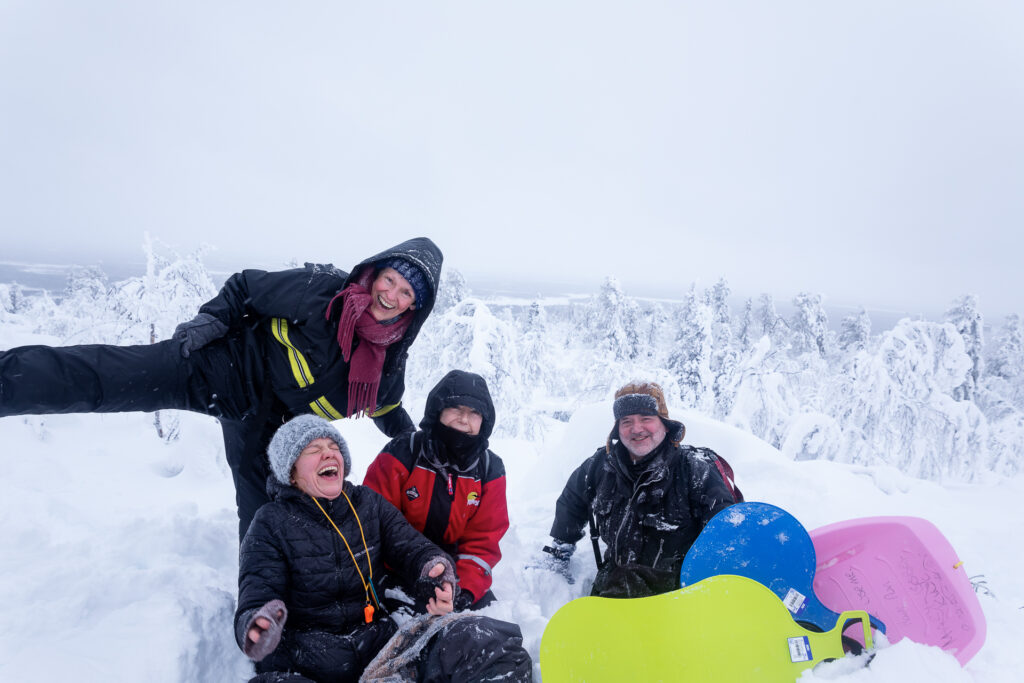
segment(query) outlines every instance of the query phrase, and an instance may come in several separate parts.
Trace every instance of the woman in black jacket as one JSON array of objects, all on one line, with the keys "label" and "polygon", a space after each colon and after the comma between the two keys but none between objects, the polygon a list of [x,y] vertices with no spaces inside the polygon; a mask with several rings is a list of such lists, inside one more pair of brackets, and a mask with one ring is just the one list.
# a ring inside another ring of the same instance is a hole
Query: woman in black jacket
[{"label": "woman in black jacket", "polygon": [[[459,590],[451,559],[408,524],[400,512],[372,490],[344,481],[352,463],[345,442],[329,422],[313,416],[300,416],[283,425],[274,436],[267,453],[273,474],[267,485],[274,500],[259,509],[241,547],[239,565],[239,597],[235,620],[236,638],[244,653],[257,662],[257,681],[296,680],[355,681],[397,631],[396,625],[381,609],[373,582],[386,563],[416,588],[430,616],[421,617],[424,630],[435,627],[425,649],[404,658],[403,680],[478,680],[503,677],[508,680],[529,680],[533,668],[517,626],[487,618],[450,613]],[[386,659],[401,659],[392,647]],[[279,675],[288,672],[302,676],[284,679]],[[377,662],[376,671],[389,663]]]},{"label": "woman in black jacket", "polygon": [[360,262],[349,274],[328,265],[311,265],[284,271],[245,270],[230,276],[217,296],[202,306],[196,318],[179,326],[170,340],[139,346],[85,345],[64,347],[26,346],[0,352],[0,416],[57,413],[147,411],[181,409],[213,415],[219,419],[236,490],[241,539],[256,510],[268,500],[265,485],[269,473],[264,453],[275,429],[292,416],[312,413],[328,419],[369,415],[388,437],[415,428],[401,403],[408,350],[434,303],[442,262],[442,252],[428,238],[414,238]]}]

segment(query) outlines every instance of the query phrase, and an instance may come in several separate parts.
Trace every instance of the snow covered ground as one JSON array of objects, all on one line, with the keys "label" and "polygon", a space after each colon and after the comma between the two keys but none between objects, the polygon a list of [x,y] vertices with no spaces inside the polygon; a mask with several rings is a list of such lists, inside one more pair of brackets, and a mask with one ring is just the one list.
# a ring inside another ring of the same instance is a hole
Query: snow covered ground
[{"label": "snow covered ground", "polygon": [[[0,584],[0,681],[244,681],[252,670],[233,642],[231,625],[237,569],[233,492],[215,421],[202,416],[182,414],[181,439],[169,445],[157,438],[148,414],[4,418],[0,422],[5,465],[0,476]],[[789,510],[809,529],[848,518],[884,514],[921,516],[933,521],[954,544],[971,575],[983,574],[989,593],[980,595],[989,629],[985,645],[964,670],[948,653],[905,641],[881,650],[867,669],[841,661],[804,674],[805,678],[859,681],[1018,681],[1024,668],[1024,597],[1020,569],[1024,553],[1012,534],[1022,517],[1013,511],[1024,494],[1024,479],[992,479],[982,484],[949,486],[908,478],[891,468],[851,466],[822,461],[793,462],[752,436],[697,415],[674,410],[688,425],[687,442],[712,447],[730,458],[747,499],[770,502]],[[582,594],[595,570],[588,548],[582,542],[572,564],[581,579],[572,587],[548,572],[526,568],[546,540],[555,500],[569,472],[603,441],[612,422],[608,402],[579,406],[568,423],[554,425],[545,441],[495,440],[492,447],[507,463],[511,528],[502,545],[504,556],[495,573],[495,591],[503,601],[487,611],[494,616],[520,623],[535,663],[546,620],[565,602]],[[367,421],[336,423],[352,446],[356,482],[386,439]]]}]

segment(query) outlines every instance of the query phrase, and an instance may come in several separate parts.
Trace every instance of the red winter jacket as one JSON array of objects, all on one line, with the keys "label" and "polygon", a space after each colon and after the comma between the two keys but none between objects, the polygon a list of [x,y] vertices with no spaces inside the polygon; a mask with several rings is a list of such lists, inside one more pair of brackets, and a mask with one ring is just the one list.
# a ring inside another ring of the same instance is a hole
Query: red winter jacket
[{"label": "red winter jacket", "polygon": [[415,528],[455,557],[461,590],[471,592],[475,602],[485,594],[492,584],[492,569],[501,558],[499,542],[509,527],[507,507],[505,470],[502,460],[488,450],[462,470],[450,462],[443,462],[437,455],[437,445],[422,431],[393,438],[368,468],[363,484],[378,492],[398,508]]}]

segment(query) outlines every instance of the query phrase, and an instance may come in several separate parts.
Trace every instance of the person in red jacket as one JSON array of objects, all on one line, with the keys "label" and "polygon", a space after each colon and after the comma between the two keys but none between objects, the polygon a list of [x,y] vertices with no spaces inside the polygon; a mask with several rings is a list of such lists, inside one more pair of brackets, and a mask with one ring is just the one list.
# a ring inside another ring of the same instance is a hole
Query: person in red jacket
[{"label": "person in red jacket", "polygon": [[490,590],[493,568],[500,559],[499,541],[508,529],[505,471],[502,460],[488,449],[488,439],[495,423],[495,411],[485,380],[476,374],[453,369],[429,393],[419,431],[395,437],[369,466],[363,484],[378,492],[399,509],[414,527],[456,559],[456,569],[462,590],[455,604],[457,609],[479,609],[496,599]]}]

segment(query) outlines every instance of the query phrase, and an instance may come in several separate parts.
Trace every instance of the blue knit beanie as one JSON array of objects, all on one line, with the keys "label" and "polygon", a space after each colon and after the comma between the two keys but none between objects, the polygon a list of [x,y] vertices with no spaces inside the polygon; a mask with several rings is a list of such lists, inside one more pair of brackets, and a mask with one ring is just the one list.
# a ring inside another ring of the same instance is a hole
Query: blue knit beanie
[{"label": "blue knit beanie", "polygon": [[268,456],[270,467],[277,481],[286,486],[291,485],[291,470],[302,451],[314,440],[320,438],[329,438],[339,445],[344,464],[344,477],[348,476],[352,466],[350,453],[346,443],[336,428],[329,422],[319,417],[307,414],[296,417],[283,424],[275,433],[268,447]]},{"label": "blue knit beanie", "polygon": [[420,308],[426,304],[431,298],[431,292],[426,275],[419,267],[412,262],[399,257],[394,257],[376,264],[378,271],[387,268],[393,268],[408,281],[415,294],[415,307]]}]

